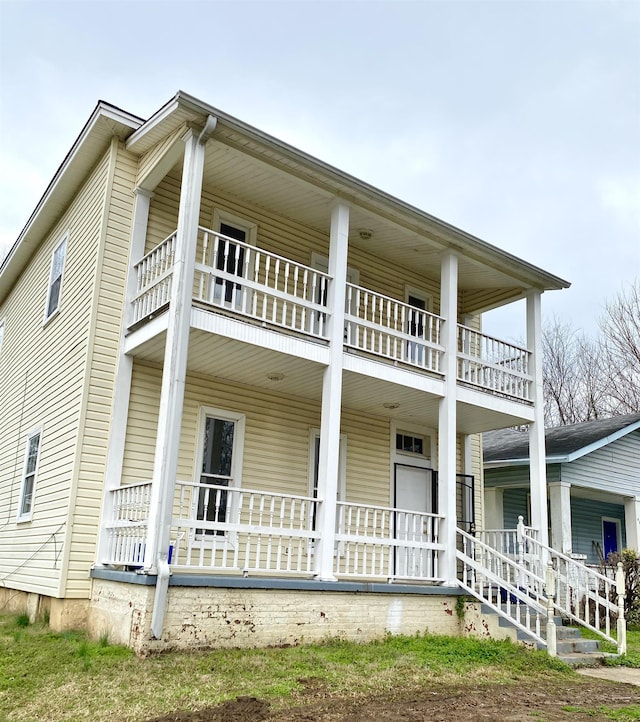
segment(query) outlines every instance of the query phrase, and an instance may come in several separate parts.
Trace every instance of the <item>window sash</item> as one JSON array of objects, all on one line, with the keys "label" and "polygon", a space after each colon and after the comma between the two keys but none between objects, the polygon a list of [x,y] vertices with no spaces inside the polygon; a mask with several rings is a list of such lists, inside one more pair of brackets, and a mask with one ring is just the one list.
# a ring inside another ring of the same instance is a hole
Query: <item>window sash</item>
[{"label": "window sash", "polygon": [[29,517],[33,508],[34,494],[36,474],[38,463],[41,436],[41,432],[37,431],[30,436],[27,441],[25,462],[19,508],[18,518]]},{"label": "window sash", "polygon": [[51,267],[46,312],[46,318],[48,318],[59,309],[63,273],[66,254],[66,245],[67,239],[65,237],[56,248],[53,253]]}]

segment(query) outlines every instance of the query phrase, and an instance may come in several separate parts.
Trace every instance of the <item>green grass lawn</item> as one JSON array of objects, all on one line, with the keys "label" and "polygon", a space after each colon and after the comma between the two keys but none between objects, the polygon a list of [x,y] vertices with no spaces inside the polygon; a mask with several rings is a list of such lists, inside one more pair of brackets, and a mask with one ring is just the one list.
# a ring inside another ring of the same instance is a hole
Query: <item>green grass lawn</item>
[{"label": "green grass lawn", "polygon": [[[269,700],[274,707],[295,703],[310,680],[323,686],[329,694],[353,698],[370,692],[396,694],[399,688],[410,690],[436,683],[462,685],[506,684],[520,680],[543,679],[561,681],[575,674],[564,665],[541,652],[531,652],[507,642],[436,636],[391,636],[370,645],[328,640],[326,644],[299,647],[246,650],[218,650],[190,653],[167,653],[139,660],[128,648],[110,645],[106,639],[91,642],[80,632],[53,633],[43,624],[29,625],[25,617],[0,616],[0,719],[9,721],[54,720],[89,720],[93,722],[140,721],[178,709],[197,709],[245,694]],[[629,634],[630,659],[640,660],[640,632]]]}]

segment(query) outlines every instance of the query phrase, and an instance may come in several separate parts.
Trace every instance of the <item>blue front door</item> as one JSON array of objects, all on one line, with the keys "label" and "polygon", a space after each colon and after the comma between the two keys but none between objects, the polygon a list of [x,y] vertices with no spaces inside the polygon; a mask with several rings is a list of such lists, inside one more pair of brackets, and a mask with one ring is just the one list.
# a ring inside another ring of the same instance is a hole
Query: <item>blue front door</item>
[{"label": "blue front door", "polygon": [[618,525],[616,522],[612,521],[603,520],[603,532],[604,552],[605,560],[610,553],[614,553],[618,551]]}]

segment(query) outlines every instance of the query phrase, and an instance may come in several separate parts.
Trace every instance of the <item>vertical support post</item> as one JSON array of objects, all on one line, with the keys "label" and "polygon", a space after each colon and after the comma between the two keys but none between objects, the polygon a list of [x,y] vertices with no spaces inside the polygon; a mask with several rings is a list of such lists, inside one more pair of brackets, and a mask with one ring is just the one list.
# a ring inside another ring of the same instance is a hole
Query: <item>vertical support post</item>
[{"label": "vertical support post", "polygon": [[565,554],[571,554],[572,548],[572,525],[570,499],[571,484],[566,482],[553,482],[548,485],[549,489],[549,493],[551,517],[551,547]]},{"label": "vertical support post", "polygon": [[133,359],[123,352],[125,336],[131,312],[131,301],[136,292],[137,282],[134,265],[143,257],[147,232],[150,204],[153,193],[138,187],[134,192],[134,201],[124,308],[114,386],[114,397],[110,425],[102,509],[102,521],[97,552],[97,566],[105,556],[108,543],[108,539],[104,526],[106,520],[110,518],[113,512],[112,491],[121,485],[127,420],[130,395]]},{"label": "vertical support post", "polygon": [[185,145],[175,251],[160,400],[147,540],[145,552],[145,571],[158,573],[150,630],[156,639],[161,637],[166,607],[169,576],[168,552],[173,501],[174,497],[186,375],[194,272],[206,142],[215,128],[216,120],[210,115],[204,129],[199,135],[191,128],[182,136]]},{"label": "vertical support post", "polygon": [[626,547],[640,553],[640,497],[635,497],[625,498],[624,503],[625,518],[626,538]]},{"label": "vertical support post", "polygon": [[555,570],[551,559],[549,559],[547,563],[545,580],[545,584],[547,597],[547,620],[546,631],[547,651],[549,655],[553,657],[557,656],[557,644],[556,627],[554,619],[555,615],[554,604],[554,600],[556,592]]},{"label": "vertical support post", "polygon": [[483,528],[487,530],[504,528],[504,519],[503,506],[504,490],[496,487],[485,487],[484,492],[484,515]]},{"label": "vertical support post", "polygon": [[439,401],[438,444],[438,511],[443,517],[440,528],[440,540],[445,546],[440,562],[440,574],[444,579],[445,583],[453,586],[457,585],[456,560],[456,438],[457,422],[456,411],[457,389],[457,305],[458,283],[458,257],[452,252],[448,251],[444,254],[441,264],[441,289],[440,314],[443,319],[441,342],[444,347],[443,369],[445,381],[445,396]]},{"label": "vertical support post", "polygon": [[318,474],[318,497],[321,501],[318,506],[317,527],[320,537],[316,545],[314,564],[315,577],[321,580],[336,581],[333,566],[338,485],[343,359],[344,330],[349,224],[350,208],[344,201],[337,201],[332,208],[330,234],[329,272],[330,278],[327,301],[329,320],[328,334],[330,347],[330,360],[323,377]]},{"label": "vertical support post", "polygon": [[617,630],[617,650],[619,654],[626,654],[627,649],[626,640],[626,625],[624,605],[624,601],[626,590],[626,584],[625,575],[622,562],[618,562],[616,573],[616,588],[618,609]]},{"label": "vertical support post", "polygon": [[529,427],[530,471],[531,525],[538,530],[540,543],[548,547],[548,528],[546,466],[542,365],[541,292],[531,291],[527,296],[527,344],[531,357],[530,372],[533,377],[532,399],[534,404],[534,420]]}]

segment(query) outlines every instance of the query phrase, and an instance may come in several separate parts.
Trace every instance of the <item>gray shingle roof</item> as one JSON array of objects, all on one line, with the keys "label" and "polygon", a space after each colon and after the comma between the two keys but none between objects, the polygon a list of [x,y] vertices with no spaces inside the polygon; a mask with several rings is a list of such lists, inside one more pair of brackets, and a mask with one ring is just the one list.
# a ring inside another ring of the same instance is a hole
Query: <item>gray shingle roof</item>
[{"label": "gray shingle roof", "polygon": [[[640,423],[640,414],[628,415],[590,421],[577,424],[551,428],[546,430],[545,434],[547,459],[567,457],[634,424]],[[506,460],[529,459],[529,441],[527,432],[516,431],[511,428],[483,433],[483,450],[485,462],[494,462]]]}]

